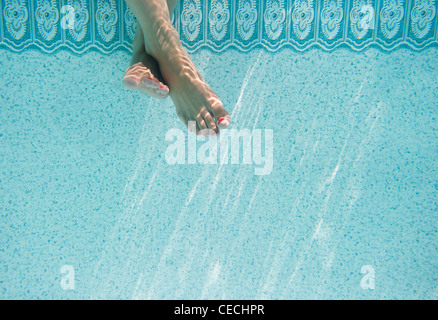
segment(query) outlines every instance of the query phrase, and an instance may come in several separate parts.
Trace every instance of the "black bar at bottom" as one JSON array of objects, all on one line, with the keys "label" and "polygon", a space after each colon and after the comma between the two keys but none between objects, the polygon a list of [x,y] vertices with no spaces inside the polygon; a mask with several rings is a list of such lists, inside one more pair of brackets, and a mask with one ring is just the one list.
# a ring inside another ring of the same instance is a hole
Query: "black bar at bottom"
[{"label": "black bar at bottom", "polygon": [[314,316],[320,314],[326,316],[330,315],[337,316],[350,316],[357,313],[362,317],[374,317],[383,310],[391,312],[403,313],[412,310],[414,303],[421,304],[422,310],[425,306],[432,307],[431,301],[379,301],[353,300],[349,301],[331,300],[310,301],[306,300],[292,301],[288,300],[163,300],[132,301],[110,300],[94,301],[62,300],[3,300],[0,305],[4,313],[9,307],[15,317],[27,312],[34,318],[40,313],[45,316],[52,314],[56,307],[55,314],[60,315],[60,309],[62,316],[67,315],[71,318],[76,316],[82,318],[86,315],[90,315],[90,311],[96,311],[100,317],[107,314],[111,316],[122,315],[124,320],[133,317],[143,319],[263,319],[291,319],[303,317],[302,310],[306,316]]}]

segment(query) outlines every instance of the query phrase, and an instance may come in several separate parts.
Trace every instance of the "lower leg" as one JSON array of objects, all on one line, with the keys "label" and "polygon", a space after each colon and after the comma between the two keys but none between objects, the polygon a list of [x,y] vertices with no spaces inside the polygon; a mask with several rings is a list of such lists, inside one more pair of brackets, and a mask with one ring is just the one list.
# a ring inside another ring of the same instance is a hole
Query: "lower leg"
[{"label": "lower leg", "polygon": [[[154,58],[147,53],[145,47],[146,47],[144,38],[144,34],[140,23],[137,23],[137,28],[134,39],[133,44],[133,53],[130,65],[132,65],[141,61],[144,63],[147,68],[151,69],[151,71],[159,80],[165,82],[162,78],[158,63]],[[167,0],[168,12],[170,17],[172,17],[176,7],[178,0]]]},{"label": "lower leg", "polygon": [[177,0],[169,0],[170,9],[166,0],[125,0],[133,11],[137,19],[137,23],[140,27],[144,38],[144,43],[147,52],[153,56],[158,55],[163,44],[168,43],[170,39],[177,44],[179,39],[177,32],[171,25],[170,10],[175,8]]},{"label": "lower leg", "polygon": [[133,45],[133,52],[130,64],[131,66],[141,61],[145,66],[145,67],[149,68],[152,73],[155,77],[161,81],[163,81],[159,67],[157,61],[151,56],[146,52],[143,32],[140,25],[138,23],[136,33],[134,38]]},{"label": "lower leg", "polygon": [[[140,89],[143,92],[154,97],[165,98],[168,94],[168,89],[161,74],[161,72],[157,61],[150,55],[146,52],[145,45],[144,34],[140,23],[137,23],[137,28],[133,43],[133,50],[130,65],[126,72],[122,82],[128,88],[132,90]],[[168,10],[171,17],[175,9],[178,0],[167,0]],[[145,79],[147,86],[140,86]],[[149,81],[150,79],[154,81]]]},{"label": "lower leg", "polygon": [[169,92],[168,86],[164,84],[158,64],[156,60],[146,52],[144,44],[144,38],[142,30],[138,23],[138,26],[133,43],[133,53],[131,59],[130,67],[128,67],[122,80],[123,85],[130,90],[138,90],[152,97],[164,99],[168,96]]}]

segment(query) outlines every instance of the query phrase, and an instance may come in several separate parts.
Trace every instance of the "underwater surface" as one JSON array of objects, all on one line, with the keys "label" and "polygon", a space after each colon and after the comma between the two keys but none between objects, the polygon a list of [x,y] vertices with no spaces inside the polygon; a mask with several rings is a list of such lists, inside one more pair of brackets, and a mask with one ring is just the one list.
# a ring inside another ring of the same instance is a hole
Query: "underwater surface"
[{"label": "underwater surface", "polygon": [[[273,129],[273,167],[269,175],[254,175],[255,164],[195,164],[171,165],[166,162],[166,132],[173,128],[186,130],[176,116],[171,100],[160,101],[123,89],[120,80],[129,61],[129,54],[124,52],[105,54],[91,52],[78,56],[65,51],[47,54],[32,50],[16,53],[0,50],[1,79],[0,193],[2,260],[1,280],[2,298],[76,299],[80,298],[227,299],[350,298],[364,299],[436,298],[438,254],[437,247],[437,158],[438,56],[436,47],[418,52],[401,48],[389,54],[376,49],[359,52],[343,49],[327,52],[312,50],[300,53],[285,49],[274,54],[262,49],[241,53],[231,50],[218,54],[203,49],[191,56],[206,80],[216,91],[232,116],[232,129]],[[74,290],[63,290],[61,268],[66,265],[74,267]],[[372,270],[374,290],[362,284]]]},{"label": "underwater surface", "polygon": [[[437,175],[438,143],[438,29],[436,1],[304,0],[180,0],[172,21],[198,69],[218,95],[233,118],[229,129],[214,139],[194,138],[179,120],[170,98],[162,101],[125,89],[120,82],[128,65],[137,21],[123,0],[0,0],[0,299],[438,299]],[[221,138],[228,132],[242,139],[230,144],[231,161],[223,162]]]}]

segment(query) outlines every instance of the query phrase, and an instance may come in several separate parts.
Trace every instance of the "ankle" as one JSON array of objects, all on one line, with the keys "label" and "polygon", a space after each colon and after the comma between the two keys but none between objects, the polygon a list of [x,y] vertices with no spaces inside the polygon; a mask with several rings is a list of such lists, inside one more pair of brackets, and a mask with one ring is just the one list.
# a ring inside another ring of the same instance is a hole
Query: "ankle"
[{"label": "ankle", "polygon": [[178,33],[171,23],[166,21],[157,22],[152,30],[153,34],[149,36],[145,35],[145,46],[146,52],[158,60],[157,58],[167,55],[172,55],[175,50],[179,51],[179,47],[183,47],[180,42]]}]

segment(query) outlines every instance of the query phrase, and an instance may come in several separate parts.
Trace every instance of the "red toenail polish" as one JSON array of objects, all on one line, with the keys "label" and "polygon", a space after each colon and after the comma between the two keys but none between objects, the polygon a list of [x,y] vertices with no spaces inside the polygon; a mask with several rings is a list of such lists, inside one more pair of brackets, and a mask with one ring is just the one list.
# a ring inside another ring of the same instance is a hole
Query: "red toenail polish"
[{"label": "red toenail polish", "polygon": [[219,117],[218,123],[222,122],[222,121],[226,119],[222,117],[220,119]]}]

